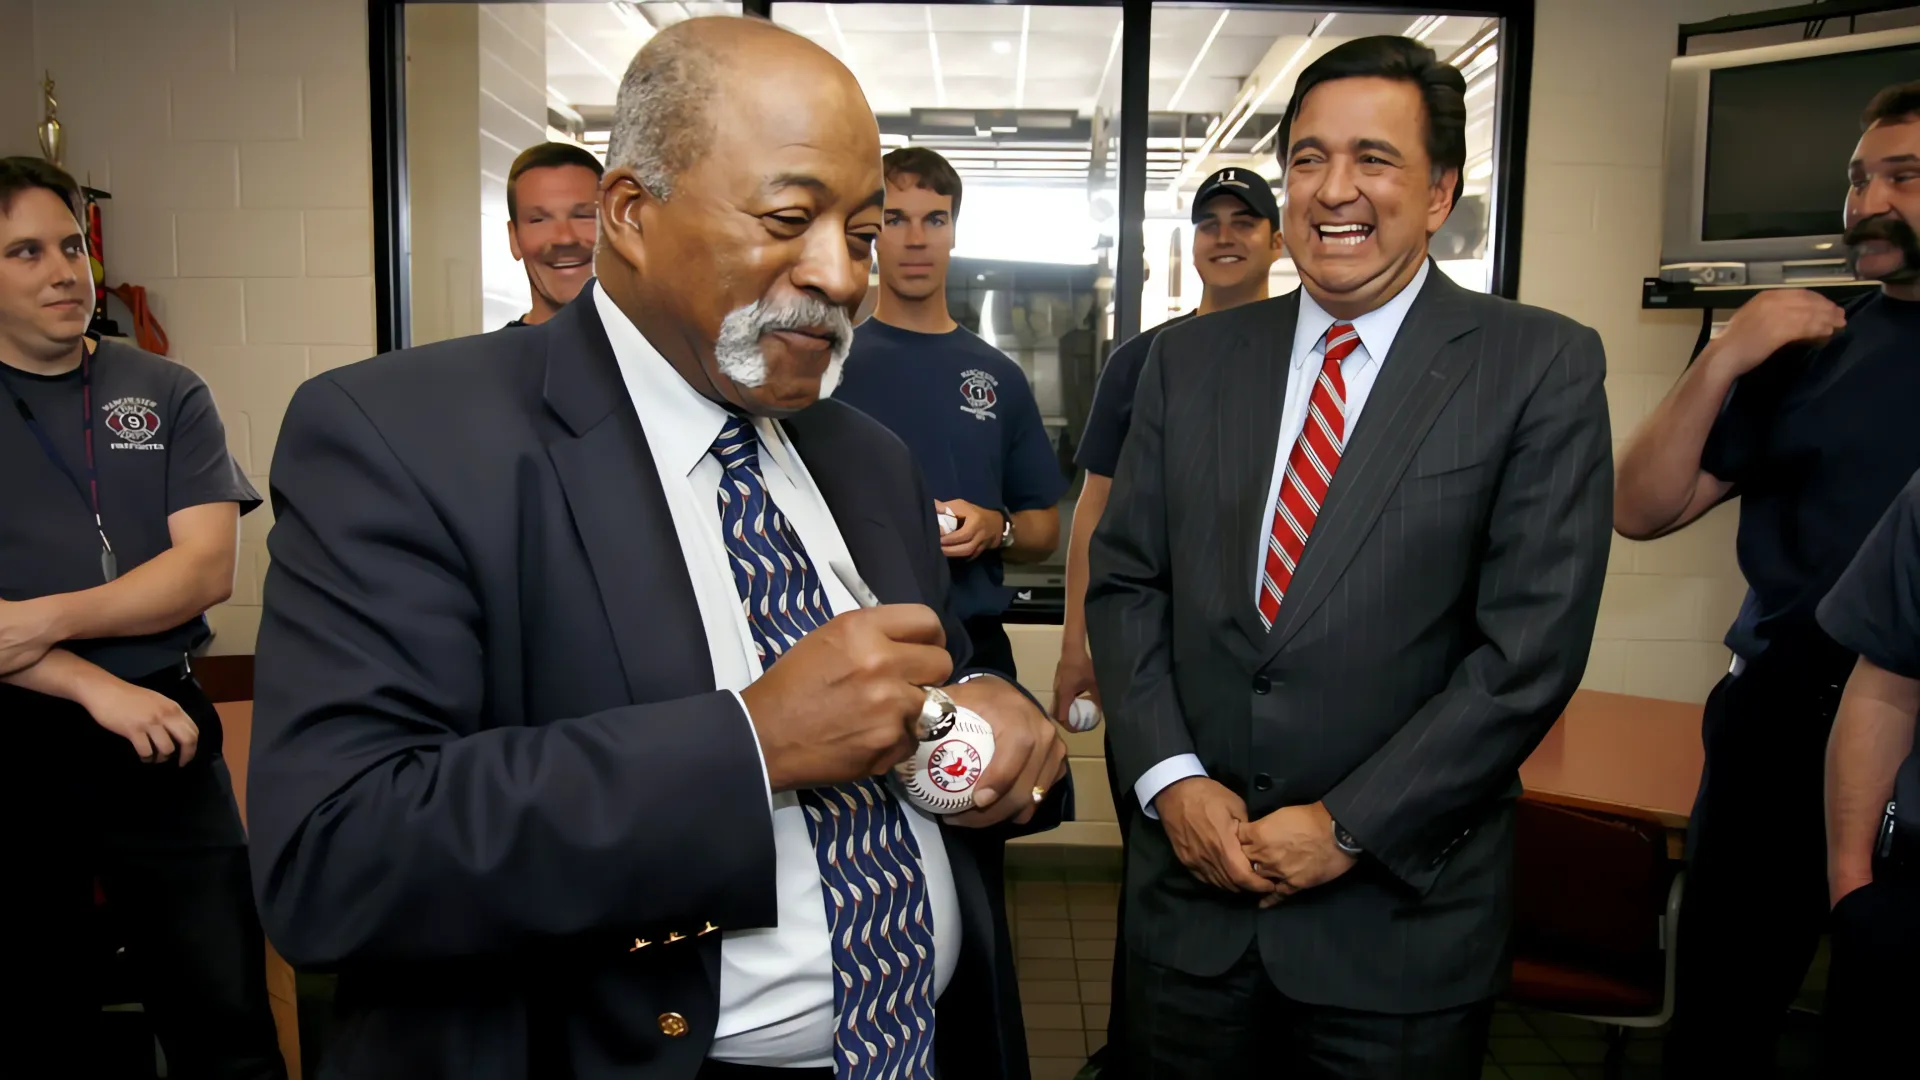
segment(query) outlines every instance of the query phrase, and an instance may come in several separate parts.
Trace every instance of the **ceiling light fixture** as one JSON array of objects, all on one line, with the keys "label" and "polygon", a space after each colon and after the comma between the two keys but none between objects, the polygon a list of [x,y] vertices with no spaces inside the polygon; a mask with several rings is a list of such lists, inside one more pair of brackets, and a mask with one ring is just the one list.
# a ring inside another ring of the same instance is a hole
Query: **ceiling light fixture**
[{"label": "ceiling light fixture", "polygon": [[992,42],[992,51],[1001,55],[1006,55],[1012,53],[1012,47],[1011,43],[1005,40],[996,40]]},{"label": "ceiling light fixture", "polygon": [[846,37],[833,6],[827,4],[822,6],[832,34],[834,38],[839,57],[843,63],[850,65],[850,51]]},{"label": "ceiling light fixture", "polygon": [[1107,84],[1122,42],[1124,25],[1124,21],[1118,21],[1115,26],[1110,42],[1109,51],[1092,99],[1093,104],[1096,109],[1104,98]]},{"label": "ceiling light fixture", "polygon": [[651,39],[657,31],[653,24],[640,12],[638,5],[630,0],[613,0],[606,5],[616,19],[633,35],[638,39],[635,48]]},{"label": "ceiling light fixture", "polygon": [[945,107],[947,103],[946,92],[941,65],[936,33],[933,22],[932,5],[922,5],[924,14],[932,71],[935,83],[936,103],[939,107]]},{"label": "ceiling light fixture", "polygon": [[[1217,147],[1229,144],[1266,102],[1316,40],[1335,19],[1337,15],[1330,13],[1319,20],[1309,29],[1307,37],[1255,97],[1251,95],[1251,87],[1225,115],[1236,118],[1230,126],[1222,127],[1214,125],[1194,156],[1184,161],[1181,171],[1169,187],[1169,193],[1177,194],[1179,186],[1190,178],[1200,163],[1206,160]],[[1279,125],[1252,148],[1254,152],[1279,129]]]},{"label": "ceiling light fixture", "polygon": [[1170,112],[1177,111],[1178,103],[1200,66],[1231,13],[1231,9],[1222,10],[1193,59],[1189,67],[1171,96],[1165,110]]},{"label": "ceiling light fixture", "polygon": [[1024,92],[1027,68],[1031,6],[1023,6],[1021,10],[1021,30],[1017,60],[1014,105],[1016,109],[1022,108],[1024,104]]},{"label": "ceiling light fixture", "polygon": [[[1324,34],[1327,28],[1337,17],[1331,12],[1313,26],[1306,39],[1269,82],[1255,102],[1230,130],[1221,143],[1230,144],[1244,126],[1261,108],[1280,83],[1302,59],[1315,40]],[[1278,134],[1281,124],[1277,124],[1249,149],[1249,154],[1258,155]]]}]

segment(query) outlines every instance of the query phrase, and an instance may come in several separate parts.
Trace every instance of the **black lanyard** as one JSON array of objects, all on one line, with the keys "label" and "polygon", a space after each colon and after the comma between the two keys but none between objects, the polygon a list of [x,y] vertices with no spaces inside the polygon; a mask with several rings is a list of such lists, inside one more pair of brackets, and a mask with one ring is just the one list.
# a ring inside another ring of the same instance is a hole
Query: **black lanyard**
[{"label": "black lanyard", "polygon": [[94,452],[90,360],[83,346],[81,362],[82,384],[82,428],[85,453],[86,481],[84,485],[54,445],[26,401],[15,393],[7,379],[0,377],[0,386],[6,389],[22,419],[39,444],[45,455],[69,480],[76,492],[91,509],[102,546],[100,560],[104,580],[111,582],[117,577],[117,561],[104,529],[98,493],[98,478]]}]

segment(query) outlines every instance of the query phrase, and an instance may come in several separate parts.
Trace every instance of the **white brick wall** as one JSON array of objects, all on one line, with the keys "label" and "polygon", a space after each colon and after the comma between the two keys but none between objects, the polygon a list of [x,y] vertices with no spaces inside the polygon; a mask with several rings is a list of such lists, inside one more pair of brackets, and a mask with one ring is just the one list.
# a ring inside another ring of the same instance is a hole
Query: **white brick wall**
[{"label": "white brick wall", "polygon": [[[309,375],[373,353],[371,185],[364,2],[344,0],[0,0],[0,150],[29,153],[37,108],[30,98],[24,129],[10,118],[19,73],[53,69],[69,136],[69,170],[114,194],[103,210],[109,282],[144,285],[172,343],[172,356],[206,378],[226,421],[231,451],[262,493],[285,406],[296,385]],[[265,506],[245,519],[234,599],[212,612],[218,652],[251,652],[257,627],[269,513]],[[13,56],[29,40],[31,55]]]},{"label": "white brick wall", "polygon": [[[1678,22],[1776,6],[1764,0],[1538,0],[1533,89],[1527,157],[1521,299],[1574,316],[1601,332],[1609,358],[1607,393],[1617,450],[1671,386],[1685,365],[1700,324],[1697,312],[1647,312],[1639,308],[1639,281],[1657,267],[1666,84]],[[1732,547],[1738,507],[1725,505],[1681,534],[1646,544],[1615,539],[1585,687],[1698,702],[1724,672],[1729,656],[1720,642],[1745,592]]]}]

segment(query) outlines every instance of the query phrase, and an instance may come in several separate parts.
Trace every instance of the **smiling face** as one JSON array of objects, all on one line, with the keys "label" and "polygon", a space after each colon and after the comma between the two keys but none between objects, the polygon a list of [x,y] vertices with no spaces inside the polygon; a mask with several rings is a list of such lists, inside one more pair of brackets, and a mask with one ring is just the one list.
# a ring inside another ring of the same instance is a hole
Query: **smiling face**
[{"label": "smiling face", "polygon": [[1408,81],[1366,76],[1334,79],[1314,87],[1306,96],[1290,130],[1283,223],[1285,240],[1305,288],[1324,309],[1340,318],[1353,319],[1386,303],[1414,278],[1426,256],[1428,240],[1446,221],[1458,172],[1448,169],[1435,181],[1426,145],[1425,112],[1419,88]]},{"label": "smiling face", "polygon": [[1920,243],[1916,242],[1915,226],[1920,223],[1920,117],[1903,121],[1884,120],[1871,125],[1862,137],[1849,165],[1849,186],[1844,210],[1849,264],[1857,277],[1897,286],[1910,286],[1920,281]]},{"label": "smiling face", "polygon": [[81,227],[68,205],[56,193],[37,186],[16,191],[0,210],[0,356],[38,365],[59,360],[78,348],[91,319],[94,303],[93,283]]},{"label": "smiling face", "polygon": [[571,301],[592,277],[593,251],[597,234],[597,201],[599,178],[589,169],[578,164],[528,169],[513,181],[516,218],[508,223],[510,245],[514,258],[524,262],[535,303],[535,313],[544,317]]},{"label": "smiling face", "polygon": [[935,193],[912,175],[901,173],[887,183],[883,230],[878,243],[879,273],[883,288],[905,300],[923,300],[943,290],[955,240],[952,197]]},{"label": "smiling face", "polygon": [[1199,208],[1200,220],[1194,225],[1193,254],[1195,266],[1206,288],[1231,294],[1241,292],[1265,280],[1282,249],[1280,236],[1268,221],[1235,196],[1222,194],[1214,197]]},{"label": "smiling face", "polygon": [[602,242],[597,264],[609,294],[697,391],[755,415],[789,415],[830,393],[851,340],[851,316],[865,295],[875,239],[881,232],[883,202],[878,132],[871,110],[849,72],[824,51],[785,31],[748,24],[704,31],[728,36],[739,48],[726,54],[716,90],[703,101],[708,139],[695,161],[674,178],[669,199],[655,197],[626,166],[609,171],[602,200]]}]

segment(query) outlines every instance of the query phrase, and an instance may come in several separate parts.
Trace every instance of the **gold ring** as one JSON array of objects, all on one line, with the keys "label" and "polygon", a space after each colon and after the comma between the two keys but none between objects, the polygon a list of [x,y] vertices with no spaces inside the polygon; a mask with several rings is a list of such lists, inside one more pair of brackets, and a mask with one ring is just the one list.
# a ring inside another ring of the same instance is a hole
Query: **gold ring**
[{"label": "gold ring", "polygon": [[1031,792],[1033,803],[1038,804],[1043,802],[1046,796],[1047,788],[1043,786],[1035,786]]}]

